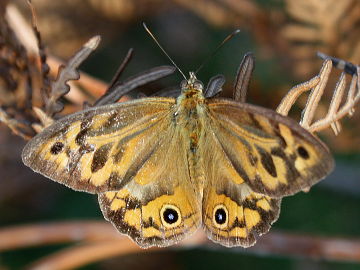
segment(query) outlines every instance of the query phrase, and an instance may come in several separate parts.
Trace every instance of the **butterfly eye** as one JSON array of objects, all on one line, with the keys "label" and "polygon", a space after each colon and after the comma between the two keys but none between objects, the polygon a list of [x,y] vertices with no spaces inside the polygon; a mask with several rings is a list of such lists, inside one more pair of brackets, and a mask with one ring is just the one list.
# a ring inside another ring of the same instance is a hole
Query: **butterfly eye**
[{"label": "butterfly eye", "polygon": [[221,204],[222,205],[218,205],[214,208],[213,215],[213,222],[215,225],[217,227],[221,229],[227,227],[228,221],[228,212],[225,206]]},{"label": "butterfly eye", "polygon": [[300,157],[302,157],[304,159],[308,159],[310,157],[308,152],[303,146],[299,146],[297,149],[297,151]]},{"label": "butterfly eye", "polygon": [[60,151],[61,153],[64,147],[64,144],[61,142],[55,142],[51,148],[50,150],[51,154],[56,155],[60,153]]},{"label": "butterfly eye", "polygon": [[173,228],[177,226],[181,223],[181,216],[180,209],[177,207],[173,205],[164,205],[161,210],[160,213],[162,223],[165,227],[169,228]]},{"label": "butterfly eye", "polygon": [[193,85],[194,89],[201,90],[203,90],[203,85],[201,81],[195,81]]},{"label": "butterfly eye", "polygon": [[183,90],[187,88],[188,88],[188,84],[186,80],[183,80],[180,84],[181,89]]}]

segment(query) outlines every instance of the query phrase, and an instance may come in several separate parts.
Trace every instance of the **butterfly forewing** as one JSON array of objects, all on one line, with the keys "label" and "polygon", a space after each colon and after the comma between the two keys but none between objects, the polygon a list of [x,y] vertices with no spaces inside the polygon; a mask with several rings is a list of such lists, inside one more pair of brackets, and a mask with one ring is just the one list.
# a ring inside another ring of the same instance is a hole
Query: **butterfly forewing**
[{"label": "butterfly forewing", "polygon": [[171,110],[174,104],[174,99],[154,98],[155,99],[138,100],[125,103],[93,108],[65,117],[46,129],[31,140],[24,149],[22,154],[23,162],[34,170],[54,180],[62,183],[74,189],[90,192],[97,192],[119,190],[135,174],[138,169],[161,143],[163,131],[169,129],[168,121]]}]

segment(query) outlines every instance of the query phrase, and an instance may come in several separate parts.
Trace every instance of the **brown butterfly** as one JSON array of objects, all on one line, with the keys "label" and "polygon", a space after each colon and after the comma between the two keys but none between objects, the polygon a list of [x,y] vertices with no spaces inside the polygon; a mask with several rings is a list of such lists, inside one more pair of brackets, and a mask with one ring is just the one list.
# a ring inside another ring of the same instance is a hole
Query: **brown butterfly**
[{"label": "brown butterfly", "polygon": [[221,87],[221,79],[214,80],[207,89],[211,94],[204,95],[203,85],[191,72],[190,77],[181,84],[181,93],[177,98],[165,97],[144,98],[122,103],[94,107],[62,118],[33,138],[25,147],[22,155],[23,161],[27,166],[53,180],[64,184],[76,190],[99,194],[99,202],[104,216],[122,233],[126,234],[142,247],[159,246],[168,246],[178,242],[202,226],[209,239],[228,247],[237,246],[247,247],[254,244],[257,236],[266,233],[279,214],[281,198],[308,188],[326,176],[333,169],[333,160],[326,146],[317,138],[291,119],[268,109],[229,99],[210,97],[216,94]]}]

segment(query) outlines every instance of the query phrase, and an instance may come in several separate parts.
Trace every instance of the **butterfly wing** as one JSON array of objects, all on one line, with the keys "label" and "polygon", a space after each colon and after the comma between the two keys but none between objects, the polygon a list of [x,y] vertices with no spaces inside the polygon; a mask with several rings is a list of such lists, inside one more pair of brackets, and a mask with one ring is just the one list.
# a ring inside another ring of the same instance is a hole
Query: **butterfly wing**
[{"label": "butterfly wing", "polygon": [[129,102],[92,108],[60,119],[33,138],[25,147],[22,154],[23,163],[36,171],[51,179],[64,184],[76,190],[91,192],[98,192],[118,190],[128,182],[136,171],[159,145],[164,138],[160,134],[169,128],[167,121],[169,114],[174,103],[174,99],[155,98],[144,100],[137,100]]},{"label": "butterfly wing", "polygon": [[326,147],[316,138],[293,121],[270,110],[225,99],[208,99],[208,121],[205,125],[209,127],[204,134],[200,143],[200,154],[203,158],[202,165],[204,169],[206,182],[203,199],[203,225],[208,237],[214,241],[226,246],[240,246],[247,247],[253,245],[256,241],[256,237],[267,232],[278,217],[280,208],[281,197],[292,194],[309,187],[327,175],[333,167],[333,161]]},{"label": "butterfly wing", "polygon": [[200,149],[201,156],[203,157],[203,166],[205,174],[206,184],[204,190],[202,215],[203,213],[203,226],[208,238],[223,245],[228,247],[237,246],[249,247],[256,242],[256,237],[267,232],[270,228],[272,223],[277,220],[279,214],[281,198],[271,198],[268,196],[254,192],[246,182],[240,177],[220,145],[218,140],[213,132],[210,131],[205,133]]},{"label": "butterfly wing", "polygon": [[185,147],[186,143],[181,132],[172,121],[175,100],[171,98],[148,98],[125,103],[92,108],[62,119],[33,138],[25,147],[22,155],[24,163],[36,171],[56,181],[64,184],[76,190],[99,193],[99,200],[104,216],[114,224],[120,232],[126,233],[142,247],[156,246],[166,246],[177,242],[187,234],[194,232],[201,223],[199,198],[195,194],[190,178]]},{"label": "butterfly wing", "polygon": [[236,172],[236,177],[246,182],[253,191],[259,193],[273,197],[281,197],[294,194],[301,190],[309,188],[330,173],[334,166],[334,161],[326,146],[314,136],[290,118],[282,116],[271,110],[244,103],[239,103],[225,99],[213,99],[208,101],[210,126],[221,151],[225,153],[227,159]]},{"label": "butterfly wing", "polygon": [[[195,191],[190,179],[187,157],[187,148],[183,147],[186,143],[183,139],[178,129],[172,127],[165,135],[166,138],[156,152],[154,152],[139,174],[144,174],[144,180],[150,183],[140,183],[135,180],[130,182],[119,191],[113,192],[107,192],[99,195],[99,200],[101,208],[105,218],[112,222],[115,227],[121,232],[128,234],[133,239],[142,247],[159,246],[168,246],[178,242],[183,239],[186,235],[193,233],[201,224],[201,199]],[[151,180],[156,178],[156,182]]]}]

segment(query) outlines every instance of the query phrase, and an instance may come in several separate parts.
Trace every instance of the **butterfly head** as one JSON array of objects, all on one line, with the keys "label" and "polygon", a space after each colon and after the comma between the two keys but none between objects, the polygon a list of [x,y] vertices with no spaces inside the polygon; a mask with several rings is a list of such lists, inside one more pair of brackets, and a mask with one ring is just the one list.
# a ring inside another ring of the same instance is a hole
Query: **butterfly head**
[{"label": "butterfly head", "polygon": [[194,72],[190,72],[189,79],[183,80],[181,83],[181,89],[183,94],[188,95],[202,94],[203,90],[204,87],[202,82],[196,78],[196,76]]}]

